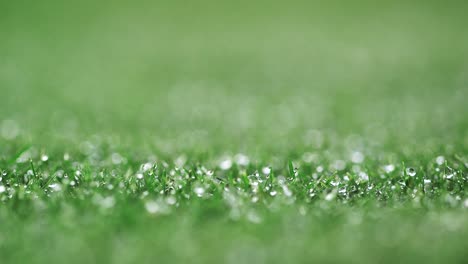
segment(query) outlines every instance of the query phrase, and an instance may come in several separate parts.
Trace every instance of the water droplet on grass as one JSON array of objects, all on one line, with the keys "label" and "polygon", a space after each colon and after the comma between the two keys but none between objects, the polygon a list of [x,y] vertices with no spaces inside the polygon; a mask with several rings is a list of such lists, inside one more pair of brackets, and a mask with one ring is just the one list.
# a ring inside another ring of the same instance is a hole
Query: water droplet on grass
[{"label": "water droplet on grass", "polygon": [[196,187],[194,188],[194,192],[198,197],[202,197],[205,192],[205,189],[202,187]]},{"label": "water droplet on grass", "polygon": [[367,181],[369,180],[369,177],[367,173],[363,172],[359,172],[359,176],[362,180]]},{"label": "water droplet on grass", "polygon": [[242,154],[237,154],[235,157],[236,163],[241,166],[247,166],[250,162],[249,158],[246,155]]},{"label": "water droplet on grass", "polygon": [[358,165],[353,165],[352,168],[351,168],[354,173],[357,173],[361,172],[361,167]]},{"label": "water droplet on grass", "polygon": [[395,170],[395,166],[392,164],[387,164],[389,165],[385,165],[384,168],[384,169],[386,173],[390,173],[394,171]]},{"label": "water droplet on grass", "polygon": [[251,198],[251,202],[253,203],[257,203],[259,199],[259,197],[258,196],[254,196]]},{"label": "water droplet on grass", "polygon": [[175,197],[174,196],[170,196],[166,198],[166,202],[168,205],[172,205],[176,204],[177,201]]},{"label": "water droplet on grass", "polygon": [[316,161],[318,159],[318,155],[316,154],[311,153],[307,152],[302,155],[302,160],[307,163],[310,163]]},{"label": "water droplet on grass", "polygon": [[112,163],[117,165],[122,163],[124,160],[124,158],[118,153],[113,153],[111,156]]},{"label": "water droplet on grass", "polygon": [[286,180],[287,179],[283,176],[281,175],[277,177],[278,184],[281,185],[285,184]]},{"label": "water droplet on grass", "polygon": [[339,185],[339,182],[333,181],[331,181],[330,184],[331,185],[335,187]]},{"label": "water droplet on grass", "polygon": [[282,186],[284,195],[288,197],[292,196],[292,193],[290,189],[285,185]]},{"label": "water droplet on grass", "polygon": [[182,156],[178,156],[175,160],[174,162],[177,167],[183,167],[185,164],[187,160],[187,157],[184,155],[180,155]]},{"label": "water droplet on grass", "polygon": [[158,202],[153,201],[149,201],[145,203],[145,208],[150,214],[154,214],[158,213],[161,209],[161,207]]},{"label": "water droplet on grass", "polygon": [[227,170],[231,168],[232,166],[232,161],[229,159],[225,159],[221,161],[219,165],[219,167],[223,170]]},{"label": "water droplet on grass", "polygon": [[249,211],[247,214],[247,220],[255,224],[258,224],[262,222],[262,220],[260,216],[255,212],[253,211]]},{"label": "water droplet on grass", "polygon": [[333,165],[334,169],[340,171],[345,169],[346,167],[346,162],[342,160],[336,160]]},{"label": "water droplet on grass", "polygon": [[113,207],[114,207],[115,203],[115,198],[112,196],[107,196],[109,197],[101,198],[96,200],[98,205],[102,208],[105,209],[109,209]]},{"label": "water droplet on grass", "polygon": [[26,150],[22,153],[20,155],[16,160],[17,163],[24,163],[31,160],[34,155],[35,149],[31,148]]},{"label": "water droplet on grass", "polygon": [[332,192],[328,193],[325,197],[325,200],[328,201],[330,201],[334,199],[336,195],[334,192]]},{"label": "water droplet on grass", "polygon": [[319,173],[323,172],[324,168],[322,166],[318,166],[316,169],[317,172]]},{"label": "water droplet on grass", "polygon": [[53,191],[58,192],[62,190],[60,189],[62,189],[60,184],[56,183],[53,184],[51,184],[47,186],[53,190]]},{"label": "water droplet on grass", "polygon": [[49,157],[46,155],[42,155],[41,157],[41,161],[45,162],[48,161]]},{"label": "water droplet on grass", "polygon": [[439,165],[443,165],[445,161],[445,157],[443,156],[440,156],[436,157],[436,163]]},{"label": "water droplet on grass", "polygon": [[144,163],[143,165],[142,163],[141,169],[144,173],[145,172],[151,169],[152,168],[152,164],[150,163]]},{"label": "water droplet on grass", "polygon": [[269,167],[263,167],[262,169],[262,173],[266,175],[269,175],[271,172],[271,168]]},{"label": "water droplet on grass", "polygon": [[416,174],[416,170],[414,168],[410,167],[405,169],[406,173],[406,174],[412,177],[414,177]]},{"label": "water droplet on grass", "polygon": [[362,163],[364,160],[364,156],[361,152],[357,151],[356,151],[352,153],[351,157],[351,161],[354,163]]}]

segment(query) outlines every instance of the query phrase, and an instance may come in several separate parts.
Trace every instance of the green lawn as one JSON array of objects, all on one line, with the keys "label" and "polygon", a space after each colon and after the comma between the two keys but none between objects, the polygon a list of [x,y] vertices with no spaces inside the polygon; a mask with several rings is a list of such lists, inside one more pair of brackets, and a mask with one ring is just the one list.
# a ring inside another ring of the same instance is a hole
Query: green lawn
[{"label": "green lawn", "polygon": [[242,1],[233,3],[207,0],[190,3],[171,1],[82,1],[73,4],[62,1],[1,1],[0,6],[0,263],[464,263],[468,256],[468,59],[468,4],[463,1],[394,1],[390,3],[366,1]]}]

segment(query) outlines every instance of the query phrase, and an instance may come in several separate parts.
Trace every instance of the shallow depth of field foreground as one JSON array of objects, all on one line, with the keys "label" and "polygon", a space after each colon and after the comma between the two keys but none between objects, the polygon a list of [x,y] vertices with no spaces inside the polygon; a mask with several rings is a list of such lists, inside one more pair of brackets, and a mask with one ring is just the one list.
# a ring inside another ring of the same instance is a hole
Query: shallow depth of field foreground
[{"label": "shallow depth of field foreground", "polygon": [[2,1],[0,5],[0,263],[356,263],[464,263],[468,258],[468,5],[466,1],[304,1],[160,1]]}]

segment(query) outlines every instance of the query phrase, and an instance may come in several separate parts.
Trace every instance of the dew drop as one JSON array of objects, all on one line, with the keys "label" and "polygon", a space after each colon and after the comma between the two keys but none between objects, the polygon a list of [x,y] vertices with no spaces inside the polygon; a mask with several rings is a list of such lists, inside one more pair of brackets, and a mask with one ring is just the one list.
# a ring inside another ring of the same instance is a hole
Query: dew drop
[{"label": "dew drop", "polygon": [[259,199],[259,197],[258,196],[254,196],[251,198],[251,202],[253,203],[257,203]]},{"label": "dew drop", "polygon": [[362,180],[367,181],[369,180],[369,177],[367,173],[363,172],[359,172],[359,176]]},{"label": "dew drop", "polygon": [[342,160],[336,160],[333,165],[334,169],[340,171],[344,170],[346,167],[346,162]]},{"label": "dew drop", "polygon": [[439,165],[443,165],[445,161],[445,157],[443,156],[440,156],[436,157],[436,163]]},{"label": "dew drop", "polygon": [[56,183],[53,184],[51,184],[47,186],[53,190],[53,191],[58,192],[62,190],[60,189],[62,189],[60,184]]},{"label": "dew drop", "polygon": [[236,163],[241,166],[247,166],[250,162],[249,158],[247,158],[249,157],[243,154],[237,154],[235,157]]},{"label": "dew drop", "polygon": [[395,170],[395,166],[392,164],[387,164],[389,165],[385,165],[384,168],[384,169],[386,173],[390,173],[394,171]]},{"label": "dew drop", "polygon": [[152,168],[152,164],[150,163],[145,163],[141,166],[141,170],[144,172],[145,172],[151,169]]},{"label": "dew drop", "polygon": [[269,175],[271,172],[271,168],[269,167],[263,167],[262,169],[262,173],[266,175]]},{"label": "dew drop", "polygon": [[202,197],[205,192],[205,189],[202,187],[195,187],[194,190],[195,194],[199,197]]},{"label": "dew drop", "polygon": [[282,186],[284,195],[288,197],[292,196],[292,193],[290,189],[285,185]]},{"label": "dew drop", "polygon": [[177,157],[174,162],[177,167],[183,167],[185,164],[187,160],[187,157],[184,155],[180,155],[182,156]]},{"label": "dew drop", "polygon": [[325,200],[328,201],[330,201],[334,199],[336,195],[334,192],[330,192],[332,193],[328,193],[325,197]]},{"label": "dew drop", "polygon": [[172,205],[176,204],[177,201],[175,197],[174,196],[170,196],[166,198],[166,202],[168,205]]},{"label": "dew drop", "polygon": [[323,172],[324,168],[322,166],[318,166],[316,169],[317,172],[319,173]]},{"label": "dew drop", "polygon": [[223,170],[227,170],[231,168],[232,166],[232,161],[229,159],[225,159],[221,161],[219,165],[219,167]]},{"label": "dew drop", "polygon": [[107,209],[114,207],[115,203],[115,198],[111,196],[109,196],[104,198],[99,201],[99,204],[102,208]]},{"label": "dew drop", "polygon": [[412,177],[414,177],[416,174],[416,170],[414,168],[410,167],[405,169],[406,173],[406,174]]},{"label": "dew drop", "polygon": [[149,201],[145,203],[145,208],[149,214],[155,214],[161,211],[161,207],[158,202],[153,201]]},{"label": "dew drop", "polygon": [[255,212],[253,211],[249,211],[247,214],[247,220],[255,224],[258,224],[262,222],[262,220],[260,216]]},{"label": "dew drop", "polygon": [[361,152],[357,151],[356,151],[352,153],[351,157],[351,161],[354,163],[362,163],[364,160],[364,156]]},{"label": "dew drop", "polygon": [[111,156],[112,163],[117,165],[122,163],[124,160],[124,158],[118,153],[113,153]]},{"label": "dew drop", "polygon": [[314,154],[312,153],[307,152],[302,155],[302,160],[307,163],[310,163],[317,160],[317,154]]}]

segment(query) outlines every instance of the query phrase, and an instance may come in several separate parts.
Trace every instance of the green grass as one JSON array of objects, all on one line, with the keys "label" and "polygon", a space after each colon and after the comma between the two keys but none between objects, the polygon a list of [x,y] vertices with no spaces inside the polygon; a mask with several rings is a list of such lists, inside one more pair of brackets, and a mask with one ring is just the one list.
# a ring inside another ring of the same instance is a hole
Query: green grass
[{"label": "green grass", "polygon": [[137,3],[85,1],[75,5],[56,1],[41,2],[3,1],[0,6],[0,263],[396,263],[464,263],[468,256],[468,192],[466,188],[468,167],[468,35],[466,31],[468,5],[461,0],[441,4],[436,1],[374,3],[370,1],[282,2],[226,3],[205,0],[196,4],[142,1]]}]

